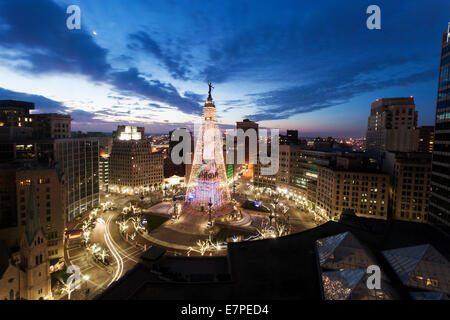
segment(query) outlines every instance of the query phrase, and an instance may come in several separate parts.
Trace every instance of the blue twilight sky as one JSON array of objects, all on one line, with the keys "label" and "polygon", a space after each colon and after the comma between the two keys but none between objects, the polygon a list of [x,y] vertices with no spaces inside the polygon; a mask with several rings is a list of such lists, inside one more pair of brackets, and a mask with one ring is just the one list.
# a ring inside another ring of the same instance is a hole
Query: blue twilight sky
[{"label": "blue twilight sky", "polygon": [[[198,121],[208,88],[207,79],[215,84],[213,95],[221,123],[226,126],[248,117],[266,127],[284,129],[298,129],[301,136],[327,135],[340,136],[364,136],[371,103],[377,98],[414,96],[419,114],[419,124],[433,124],[434,118],[442,32],[446,30],[450,17],[450,0],[418,1],[307,1],[197,0],[155,0],[149,1],[127,0],[28,0],[0,0],[0,99],[19,99],[36,102],[37,112],[63,112],[72,114],[74,130],[111,131],[119,124],[145,125],[147,132],[163,132]],[[376,3],[381,9],[381,30],[367,30],[366,25],[366,7]],[[66,28],[67,6],[77,4],[81,10],[81,30],[70,30]]]}]

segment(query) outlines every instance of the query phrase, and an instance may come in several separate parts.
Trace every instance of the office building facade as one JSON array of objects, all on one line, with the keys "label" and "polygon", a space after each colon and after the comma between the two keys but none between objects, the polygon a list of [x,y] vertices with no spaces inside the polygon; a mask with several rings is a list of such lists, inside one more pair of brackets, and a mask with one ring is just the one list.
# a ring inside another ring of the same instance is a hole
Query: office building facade
[{"label": "office building facade", "polygon": [[379,161],[383,160],[385,151],[396,151],[409,152],[416,151],[417,145],[417,133],[415,130],[417,126],[417,120],[418,114],[415,110],[415,104],[413,96],[408,98],[389,98],[377,99],[371,106],[371,112],[368,121],[368,125],[366,137],[366,151],[372,156]]},{"label": "office building facade", "polygon": [[109,171],[110,155],[105,153],[100,153],[99,162],[99,187],[101,191],[108,192],[109,190]]},{"label": "office building facade", "polygon": [[161,190],[164,179],[163,156],[162,152],[152,152],[152,145],[150,141],[144,138],[143,131],[135,127],[124,128],[123,131],[120,126],[114,138],[109,163],[110,170],[109,175],[109,191],[114,192],[132,194],[138,194],[151,191]]},{"label": "office building facade", "polygon": [[71,138],[71,116],[67,115],[52,113],[46,114],[33,114],[33,136],[38,139],[45,138],[56,139],[67,138]]},{"label": "office building facade", "polygon": [[441,51],[440,70],[439,74],[435,126],[435,133],[432,158],[431,193],[429,208],[429,222],[436,224],[450,226],[450,76],[450,50],[449,31],[443,33],[442,40]]},{"label": "office building facade", "polygon": [[387,220],[388,216],[389,192],[390,185],[389,174],[375,171],[355,170],[330,166],[332,167],[319,167],[317,187],[317,192],[316,211],[325,218],[331,220],[338,220],[343,210],[350,209],[358,216]]},{"label": "office building facade", "polygon": [[433,149],[434,139],[434,126],[422,126],[417,128],[417,146],[416,150],[417,152],[428,153],[432,153]]},{"label": "office building facade", "polygon": [[66,215],[67,221],[71,221],[85,211],[99,206],[99,144],[97,138],[87,138],[85,139],[60,139],[54,140],[54,159],[59,165],[65,175],[66,187]]},{"label": "office building facade", "polygon": [[33,130],[33,118],[29,111],[35,108],[34,103],[14,100],[0,100],[0,140],[5,140],[27,138],[31,137]]},{"label": "office building facade", "polygon": [[419,153],[411,152],[386,152],[385,165],[386,170],[391,176],[392,187],[390,196],[391,200],[391,219],[417,222],[423,223],[427,221],[428,203],[430,192],[431,160],[431,154],[428,152]]},{"label": "office building facade", "polygon": [[258,123],[248,120],[250,119],[245,119],[242,121],[236,123],[236,128],[237,130],[241,129],[245,134],[249,135],[251,134],[249,130],[253,130],[256,134],[256,146],[253,146],[255,151],[252,152],[251,149],[253,150],[250,145],[251,141],[249,137],[245,137],[244,141],[236,140],[236,155],[244,149],[245,155],[245,159],[244,164],[237,163],[238,166],[243,165],[243,173],[244,177],[249,178],[253,178],[255,173],[254,171],[256,163],[253,162],[258,162],[258,147],[259,127]]}]

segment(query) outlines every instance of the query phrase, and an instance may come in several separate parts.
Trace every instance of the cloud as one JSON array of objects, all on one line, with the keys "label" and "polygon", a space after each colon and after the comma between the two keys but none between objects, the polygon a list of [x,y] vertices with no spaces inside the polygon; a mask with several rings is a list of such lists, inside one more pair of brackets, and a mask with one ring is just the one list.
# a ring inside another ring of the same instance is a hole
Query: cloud
[{"label": "cloud", "polygon": [[154,101],[172,106],[187,114],[201,115],[201,106],[197,101],[187,97],[182,97],[175,88],[170,84],[161,82],[157,80],[148,80],[135,68],[129,68],[129,70],[112,73],[111,76],[110,83],[115,86],[117,91],[121,94],[126,95],[136,95]]},{"label": "cloud", "polygon": [[68,30],[66,26],[66,20],[68,16],[63,9],[52,1],[46,0],[37,1],[31,0],[0,1],[0,18],[4,25],[9,26],[5,29],[0,29],[0,46],[10,49],[14,49],[20,52],[30,64],[22,67],[28,71],[38,73],[67,72],[87,75],[97,80],[104,78],[110,67],[106,59],[108,50],[98,46],[84,28],[80,30]]},{"label": "cloud", "polygon": [[191,91],[186,91],[185,93],[184,91],[184,96],[189,99],[198,103],[201,104],[206,100],[207,96],[202,94],[197,94]]},{"label": "cloud", "polygon": [[254,104],[260,108],[255,114],[247,115],[256,121],[282,119],[286,119],[297,114],[311,112],[343,104],[349,101],[356,96],[365,93],[398,86],[407,86],[435,78],[435,69],[431,69],[423,71],[392,78],[377,80],[379,78],[359,80],[358,73],[342,74],[338,73],[333,77],[310,83],[305,85],[295,86],[285,89],[275,90],[257,94],[249,95],[254,98]]},{"label": "cloud", "polygon": [[44,113],[63,113],[66,111],[66,107],[60,102],[47,98],[43,96],[8,90],[9,89],[0,88],[0,100],[16,100],[35,103],[35,112]]},{"label": "cloud", "polygon": [[[433,6],[415,0],[413,6],[408,2],[379,1],[383,14],[382,30],[370,31],[365,27],[367,2],[358,3],[326,1],[304,4],[298,1],[282,0],[267,2],[249,0],[231,4],[213,0],[203,3],[137,2],[137,4],[114,4],[114,14],[97,4],[90,4],[98,22],[121,16],[120,27],[104,24],[106,38],[91,36],[83,18],[81,30],[67,30],[65,7],[49,0],[0,0],[0,48],[2,60],[9,62],[8,68],[20,68],[33,74],[52,73],[82,74],[96,81],[112,85],[113,90],[127,97],[138,97],[148,100],[149,108],[175,108],[187,114],[200,114],[204,96],[188,91],[178,91],[169,80],[156,79],[149,73],[158,74],[147,61],[141,61],[126,48],[150,55],[177,80],[210,80],[215,83],[232,82],[243,91],[248,89],[259,93],[242,97],[245,102],[225,104],[227,112],[238,106],[250,113],[249,106],[255,105],[255,115],[261,120],[289,118],[295,113],[310,112],[346,103],[359,95],[372,91],[395,87],[403,87],[430,79],[430,68],[437,70],[440,38],[448,20],[448,0],[437,1]],[[126,43],[105,40],[117,35],[108,34],[106,26],[113,32],[118,32],[117,39],[127,39]],[[143,12],[152,21],[150,27],[141,19]],[[117,97],[117,105],[129,102]],[[183,87],[188,88],[191,83],[183,81]]]},{"label": "cloud", "polygon": [[[160,105],[155,103],[149,103],[148,106],[153,107],[158,109],[162,109],[165,108]],[[139,109],[141,109],[140,107]]]},{"label": "cloud", "polygon": [[135,50],[141,50],[145,52],[149,53],[155,57],[162,62],[174,79],[188,80],[190,63],[186,60],[181,57],[181,50],[177,50],[176,54],[168,50],[163,50],[159,44],[147,33],[143,31],[139,31],[128,35],[132,43],[128,44],[128,48]]},{"label": "cloud", "polygon": [[[163,83],[157,80],[146,80],[137,68],[131,68],[125,71],[115,71],[107,61],[108,50],[97,45],[92,36],[87,32],[84,23],[81,30],[68,30],[66,26],[67,15],[65,9],[48,0],[37,1],[31,0],[0,1],[0,18],[5,28],[0,28],[0,47],[16,50],[23,60],[28,62],[20,68],[32,73],[51,73],[58,72],[83,74],[93,79],[113,84],[118,92],[131,96],[136,95],[167,104],[189,114],[200,114],[201,110],[197,97],[191,92],[186,97],[182,97],[171,83]],[[181,77],[188,72],[176,62],[175,57],[166,56],[156,47],[151,47],[152,40],[143,33],[137,33],[132,36],[135,41],[139,40],[144,50],[152,50],[169,68],[175,74]]]},{"label": "cloud", "polygon": [[83,124],[95,122],[99,124],[104,121],[102,121],[97,119],[95,119],[96,115],[90,112],[79,109],[74,109],[76,110],[68,110],[68,114],[70,115],[73,120],[73,123],[78,124],[84,123]]},{"label": "cloud", "polygon": [[[380,1],[380,5],[384,14],[382,30],[376,32],[367,29],[365,24],[367,3],[340,2],[324,1],[313,3],[279,0],[276,4],[271,2],[259,3],[249,11],[248,3],[241,3],[232,7],[232,15],[225,17],[225,21],[220,24],[224,36],[208,41],[208,57],[207,66],[200,72],[204,79],[216,82],[225,82],[250,76],[254,79],[275,80],[299,80],[307,72],[319,72],[327,63],[341,65],[347,60],[356,59],[360,56],[367,56],[376,60],[383,59],[385,55],[395,54],[402,55],[406,58],[430,62],[430,57],[436,57],[436,51],[432,48],[445,25],[438,25],[447,19],[443,0],[433,6],[415,0],[413,8],[402,2]],[[429,36],[431,28],[438,30],[435,40]],[[391,19],[387,12],[396,12],[396,19]],[[416,26],[411,30],[411,20]],[[450,9],[448,0],[446,6]],[[204,21],[203,16],[198,21]]]},{"label": "cloud", "polygon": [[54,113],[69,114],[72,118],[75,125],[82,123],[92,123],[94,122],[98,124],[107,123],[95,118],[99,116],[96,111],[96,113],[86,111],[79,109],[73,109],[66,106],[61,102],[50,99],[41,95],[30,94],[22,92],[18,92],[2,88],[0,88],[0,100],[16,100],[35,103],[35,108],[32,113]]}]

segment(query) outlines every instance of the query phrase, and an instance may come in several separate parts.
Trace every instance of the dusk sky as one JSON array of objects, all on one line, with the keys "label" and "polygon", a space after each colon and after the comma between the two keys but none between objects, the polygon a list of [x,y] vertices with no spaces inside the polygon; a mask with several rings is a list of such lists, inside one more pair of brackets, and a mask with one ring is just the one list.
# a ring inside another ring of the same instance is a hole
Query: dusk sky
[{"label": "dusk sky", "polygon": [[[0,0],[0,99],[15,99],[36,102],[36,112],[71,113],[73,130],[110,132],[119,124],[144,125],[147,133],[160,133],[198,121],[208,89],[207,80],[212,81],[215,87],[213,94],[221,125],[232,125],[245,118],[258,121],[263,127],[300,130],[300,136],[364,136],[371,103],[377,98],[414,96],[419,114],[419,125],[432,125],[434,121],[441,39],[450,19],[450,1],[315,1],[307,2],[278,0],[274,1],[231,1],[163,0],[159,1],[117,0],[56,1],[44,0]],[[366,25],[366,7],[376,3],[381,9],[381,30],[367,30]],[[81,30],[69,30],[66,26],[66,8],[73,3],[81,7]]]}]

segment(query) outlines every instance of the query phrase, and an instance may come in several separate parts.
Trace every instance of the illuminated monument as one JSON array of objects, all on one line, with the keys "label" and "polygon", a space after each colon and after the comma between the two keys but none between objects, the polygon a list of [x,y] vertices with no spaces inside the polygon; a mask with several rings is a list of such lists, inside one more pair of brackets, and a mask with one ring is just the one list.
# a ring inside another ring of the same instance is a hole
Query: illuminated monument
[{"label": "illuminated monument", "polygon": [[203,108],[203,119],[197,137],[190,177],[188,184],[185,209],[189,212],[194,212],[207,213],[210,207],[214,215],[231,212],[232,208],[230,193],[228,188],[223,153],[223,141],[218,126],[215,111],[215,106],[211,94],[212,85],[209,82],[209,94],[206,102]]}]

